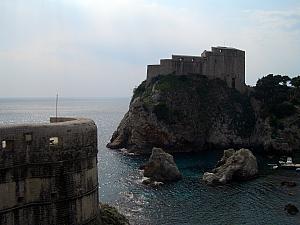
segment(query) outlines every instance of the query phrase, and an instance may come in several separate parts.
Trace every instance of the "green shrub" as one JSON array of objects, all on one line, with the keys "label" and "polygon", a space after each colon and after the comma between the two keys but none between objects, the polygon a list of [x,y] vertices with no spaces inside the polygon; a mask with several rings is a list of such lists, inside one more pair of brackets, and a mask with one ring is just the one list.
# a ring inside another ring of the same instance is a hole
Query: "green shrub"
[{"label": "green shrub", "polygon": [[288,102],[284,102],[280,104],[274,106],[272,111],[276,117],[277,116],[278,118],[282,118],[290,116],[294,114],[296,110],[295,106],[292,103]]},{"label": "green shrub", "polygon": [[106,204],[100,204],[99,209],[99,214],[97,219],[98,219],[97,223],[100,225],[130,225],[129,222],[129,220],[123,215],[119,213],[117,209]]},{"label": "green shrub", "polygon": [[157,80],[156,89],[162,91],[168,91],[181,90],[186,89],[191,86],[191,79],[190,79],[186,76],[179,76],[169,75],[165,75],[163,76],[159,76]]},{"label": "green shrub", "polygon": [[138,97],[141,97],[145,91],[146,89],[146,81],[144,81],[136,88],[134,88],[133,93],[133,95],[132,100]]}]

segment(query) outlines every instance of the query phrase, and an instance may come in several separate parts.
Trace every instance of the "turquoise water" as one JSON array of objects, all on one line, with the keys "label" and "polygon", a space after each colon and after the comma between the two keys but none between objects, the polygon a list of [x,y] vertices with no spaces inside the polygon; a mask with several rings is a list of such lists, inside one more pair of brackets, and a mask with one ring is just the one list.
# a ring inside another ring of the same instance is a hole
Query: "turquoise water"
[{"label": "turquoise water", "polygon": [[[235,183],[221,187],[209,187],[203,184],[201,180],[204,171],[211,169],[221,155],[216,152],[208,152],[200,154],[176,154],[175,159],[184,178],[179,182],[151,188],[141,184],[142,176],[138,167],[148,159],[142,156],[125,156],[119,152],[108,150],[105,146],[128,108],[130,99],[60,99],[59,106],[59,116],[72,116],[92,118],[98,124],[99,146],[99,164],[100,200],[116,206],[130,218],[132,224],[139,225],[243,225],[295,225],[300,224],[300,214],[296,216],[288,216],[284,210],[284,206],[289,203],[296,204],[300,209],[300,174],[293,171],[277,170],[270,170],[265,166],[266,160],[270,163],[277,159],[266,159],[258,156],[260,164],[260,175],[257,179],[242,183]],[[0,99],[0,123],[10,123],[47,122],[50,116],[55,115],[55,98],[51,99]],[[279,185],[283,180],[295,180],[299,185],[294,188],[284,188]]]}]

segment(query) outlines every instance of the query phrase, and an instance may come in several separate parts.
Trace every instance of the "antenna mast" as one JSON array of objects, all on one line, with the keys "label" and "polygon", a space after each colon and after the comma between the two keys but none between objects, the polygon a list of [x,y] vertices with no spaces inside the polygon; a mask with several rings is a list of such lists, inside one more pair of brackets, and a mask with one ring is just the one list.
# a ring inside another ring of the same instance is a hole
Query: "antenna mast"
[{"label": "antenna mast", "polygon": [[57,116],[58,113],[57,111],[58,103],[58,94],[57,92],[56,99],[56,123],[57,121],[58,114]]}]

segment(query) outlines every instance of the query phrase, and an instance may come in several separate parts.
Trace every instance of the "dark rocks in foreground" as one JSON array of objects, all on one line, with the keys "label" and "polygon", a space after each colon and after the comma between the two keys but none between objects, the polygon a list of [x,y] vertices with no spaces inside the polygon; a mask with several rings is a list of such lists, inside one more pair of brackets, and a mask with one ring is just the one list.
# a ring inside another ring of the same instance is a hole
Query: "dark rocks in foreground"
[{"label": "dark rocks in foreground", "polygon": [[170,182],[180,180],[182,177],[174,161],[173,156],[165,152],[160,148],[153,148],[152,153],[148,162],[142,166],[141,167],[144,171],[144,176],[150,178],[151,181],[164,182]]},{"label": "dark rocks in foreground", "polygon": [[298,209],[295,205],[291,204],[287,204],[284,209],[286,210],[284,211],[286,211],[291,215],[295,215],[300,211]]},{"label": "dark rocks in foreground", "polygon": [[235,151],[234,149],[224,150],[224,154],[221,160],[217,163],[216,168],[211,171],[213,172],[208,172],[204,173],[203,179],[206,184],[211,185],[223,185],[232,181],[233,180],[248,180],[255,177],[258,173],[258,169],[256,157],[252,153],[249,149],[242,149]]},{"label": "dark rocks in foreground", "polygon": [[292,187],[296,187],[297,185],[297,183],[293,181],[282,181],[281,184],[281,186]]},{"label": "dark rocks in foreground", "polygon": [[119,213],[117,209],[106,204],[102,204],[100,203],[99,207],[99,211],[98,224],[101,225],[130,225],[128,219],[123,215]]}]

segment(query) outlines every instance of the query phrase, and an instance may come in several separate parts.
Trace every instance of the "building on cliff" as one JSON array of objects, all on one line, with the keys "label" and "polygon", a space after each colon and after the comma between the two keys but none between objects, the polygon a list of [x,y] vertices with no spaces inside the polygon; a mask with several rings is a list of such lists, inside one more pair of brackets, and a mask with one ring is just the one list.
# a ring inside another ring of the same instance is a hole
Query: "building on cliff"
[{"label": "building on cliff", "polygon": [[84,119],[60,118],[50,118],[50,124],[33,124],[0,126],[0,225],[95,225],[98,213],[98,186],[97,163],[97,128],[95,124],[92,120]]},{"label": "building on cliff", "polygon": [[212,51],[205,51],[199,56],[193,56],[173,55],[171,59],[161,59],[159,65],[148,65],[147,72],[147,79],[148,81],[155,77],[159,75],[167,75],[171,74],[178,75],[189,75],[193,74],[200,75],[205,75],[210,79],[214,79],[218,78],[224,80],[229,87],[234,88],[243,93],[247,90],[245,83],[245,52],[241,50],[233,48],[223,47],[212,47]]}]

